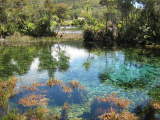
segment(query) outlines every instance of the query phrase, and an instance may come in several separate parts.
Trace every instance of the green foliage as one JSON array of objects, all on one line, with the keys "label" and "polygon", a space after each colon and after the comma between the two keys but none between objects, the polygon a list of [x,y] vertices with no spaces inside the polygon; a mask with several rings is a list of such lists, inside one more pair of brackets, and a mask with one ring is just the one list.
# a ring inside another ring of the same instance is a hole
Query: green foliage
[{"label": "green foliage", "polygon": [[160,89],[160,86],[157,86],[153,88],[149,91],[149,94],[154,100],[159,101],[160,101],[160,91],[159,93]]},{"label": "green foliage", "polygon": [[60,4],[57,4],[55,13],[57,13],[55,14],[59,17],[62,22],[64,18],[65,20],[67,8],[67,5],[63,3],[58,3]]},{"label": "green foliage", "polygon": [[19,32],[23,34],[34,36],[49,36],[54,35],[54,32],[58,23],[64,19],[66,14],[67,8],[68,7],[64,4],[55,4],[50,0],[43,0],[40,2],[36,0],[25,0],[21,1],[17,0],[10,1],[12,0],[10,0],[4,1],[0,1],[0,4],[3,4],[3,6],[0,6],[0,9],[2,12],[0,19],[0,36],[4,36],[3,37],[14,34],[14,32]]},{"label": "green foliage", "polygon": [[7,107],[9,98],[14,94],[14,90],[16,83],[17,79],[13,77],[11,79],[10,77],[8,81],[0,81],[0,107],[5,109]]},{"label": "green foliage", "polygon": [[11,112],[4,116],[1,120],[27,120],[26,117],[20,114],[15,112],[14,110],[13,112]]},{"label": "green foliage", "polygon": [[[157,0],[136,0],[138,1],[132,0],[101,0],[100,3],[101,5],[106,7],[106,11],[104,15],[105,17],[106,23],[105,27],[103,27],[103,35],[100,36],[98,35],[99,36],[96,35],[94,40],[98,40],[107,44],[113,43],[112,46],[115,43],[121,45],[141,45],[156,44],[160,44],[159,37],[160,39],[160,15],[158,11],[160,8],[160,2]],[[85,26],[85,29],[90,30],[98,34],[97,30],[100,30],[96,22],[87,22],[89,26]],[[134,6],[138,3],[140,3],[142,7],[138,8]],[[106,36],[102,36],[104,35],[108,35]],[[110,23],[112,24],[107,24]],[[106,27],[105,31],[104,30]]]},{"label": "green foliage", "polygon": [[85,24],[85,20],[83,19],[74,19],[72,23],[72,25],[81,26],[83,26]]}]

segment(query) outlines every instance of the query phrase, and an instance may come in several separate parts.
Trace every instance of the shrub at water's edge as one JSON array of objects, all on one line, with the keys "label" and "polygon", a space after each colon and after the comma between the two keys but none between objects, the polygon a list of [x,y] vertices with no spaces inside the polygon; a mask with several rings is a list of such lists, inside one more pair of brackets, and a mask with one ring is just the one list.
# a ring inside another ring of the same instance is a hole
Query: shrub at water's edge
[{"label": "shrub at water's edge", "polygon": [[[90,24],[88,25],[92,27],[88,27],[84,32],[84,36],[85,42],[94,42],[101,45],[110,47],[113,46],[127,45],[134,46],[141,45],[139,46],[144,46],[149,45],[147,46],[154,48],[155,44],[160,44],[159,40],[160,36],[159,28],[160,22],[158,19],[160,15],[157,10],[159,9],[158,4],[159,6],[159,1],[157,0],[149,0],[141,2],[141,0],[137,2],[140,2],[143,6],[143,8],[136,8],[134,5],[134,1],[132,0],[126,1],[122,3],[120,1],[118,2],[114,0],[112,2],[103,0],[101,0],[100,3],[101,5],[106,7],[106,15],[105,13],[106,21],[105,26],[103,29],[99,28],[100,29],[94,29],[99,25],[97,24]],[[114,4],[114,6],[110,6],[110,4]],[[128,7],[126,7],[122,6],[124,5]],[[157,45],[156,48],[158,48]]]}]

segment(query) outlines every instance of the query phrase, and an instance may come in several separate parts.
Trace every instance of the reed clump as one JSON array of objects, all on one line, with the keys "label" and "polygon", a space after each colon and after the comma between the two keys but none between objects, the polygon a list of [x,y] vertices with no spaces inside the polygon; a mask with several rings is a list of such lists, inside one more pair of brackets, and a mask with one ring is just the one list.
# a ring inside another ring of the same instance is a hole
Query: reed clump
[{"label": "reed clump", "polygon": [[70,109],[70,105],[68,103],[64,103],[62,110],[66,110]]},{"label": "reed clump", "polygon": [[29,107],[36,106],[41,106],[49,104],[48,103],[48,99],[43,95],[37,95],[34,94],[30,95],[19,100],[19,104],[23,104],[21,105]]},{"label": "reed clump", "polygon": [[100,120],[139,120],[139,118],[134,114],[127,111],[126,113],[126,111],[119,113],[118,113],[115,111],[110,111],[112,112],[108,112],[101,115],[99,117]]},{"label": "reed clump", "polygon": [[15,77],[10,77],[9,80],[5,81],[1,81],[0,84],[0,107],[5,107],[8,103],[8,99],[15,94],[14,89],[16,87],[16,83],[18,79]]},{"label": "reed clump", "polygon": [[118,98],[116,94],[112,94],[108,96],[103,98],[99,97],[97,97],[97,100],[101,102],[108,103],[113,103],[117,105],[122,108],[127,108],[131,103],[132,102],[126,99],[120,98]]},{"label": "reed clump", "polygon": [[[3,116],[4,117],[0,116],[1,120],[28,120],[27,117],[25,115],[18,113],[16,111],[11,111],[7,114],[5,116]],[[1,117],[2,117],[2,118]]]},{"label": "reed clump", "polygon": [[158,101],[152,103],[152,107],[157,110],[160,110],[160,102],[159,101],[157,102]]},{"label": "reed clump", "polygon": [[31,86],[32,87],[25,86],[21,88],[23,88],[23,89],[31,91],[36,91],[39,90],[35,87]]},{"label": "reed clump", "polygon": [[66,93],[72,93],[73,91],[73,89],[67,86],[63,85],[62,88],[63,92]]},{"label": "reed clump", "polygon": [[84,86],[81,85],[80,82],[76,81],[77,80],[73,80],[69,82],[69,86],[70,84],[71,88],[75,89],[74,88],[84,89]]},{"label": "reed clump", "polygon": [[62,81],[61,80],[51,79],[50,79],[47,84],[47,85],[51,87],[54,86],[61,86],[62,85]]},{"label": "reed clump", "polygon": [[26,117],[30,120],[46,120],[48,116],[49,111],[50,113],[49,109],[42,107],[36,107],[38,108],[28,110],[25,114]]},{"label": "reed clump", "polygon": [[45,86],[45,84],[43,83],[35,83],[30,86],[24,86],[21,88],[31,91],[37,91],[38,89],[38,87]]}]

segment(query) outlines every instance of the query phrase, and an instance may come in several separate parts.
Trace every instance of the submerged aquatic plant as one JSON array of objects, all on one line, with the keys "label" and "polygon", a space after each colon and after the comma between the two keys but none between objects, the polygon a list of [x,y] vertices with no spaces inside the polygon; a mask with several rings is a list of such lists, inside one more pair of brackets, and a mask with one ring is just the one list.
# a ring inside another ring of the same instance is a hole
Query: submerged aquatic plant
[{"label": "submerged aquatic plant", "polygon": [[15,88],[17,80],[19,80],[15,77],[11,77],[11,78],[8,79],[10,80],[0,82],[0,107],[5,107],[7,105],[8,101],[9,98],[15,94],[14,88]]},{"label": "submerged aquatic plant", "polygon": [[99,116],[99,119],[102,120],[139,120],[139,118],[135,115],[134,114],[127,111],[126,113],[126,111],[119,113],[118,113],[114,111],[110,111],[112,112],[105,113]]},{"label": "submerged aquatic plant", "polygon": [[47,84],[48,86],[52,87],[53,86],[57,86],[58,84],[58,86],[63,84],[61,80],[51,79],[50,79]]},{"label": "submerged aquatic plant", "polygon": [[38,108],[28,110],[25,114],[26,117],[30,120],[43,120],[47,119],[47,114],[49,113],[49,109],[42,107],[36,107]]},{"label": "submerged aquatic plant", "polygon": [[71,88],[67,86],[64,85],[62,86],[63,92],[68,93],[69,93],[73,92],[72,88]]},{"label": "submerged aquatic plant", "polygon": [[64,103],[62,110],[66,110],[70,109],[70,105],[68,103]]},{"label": "submerged aquatic plant", "polygon": [[26,116],[20,114],[15,112],[16,111],[12,111],[10,112],[6,115],[1,118],[1,120],[27,120]]},{"label": "submerged aquatic plant", "polygon": [[73,80],[69,82],[69,86],[70,84],[71,88],[75,89],[74,88],[84,89],[84,86],[81,85],[80,82],[76,81],[77,80]]},{"label": "submerged aquatic plant", "polygon": [[100,119],[101,117],[101,120],[118,120],[114,118],[117,118],[117,113],[121,113],[122,111],[127,110],[129,106],[131,103],[132,102],[127,99],[121,98],[118,97],[116,93],[112,93],[112,94],[105,97],[96,97],[96,98],[91,105],[91,114],[90,112],[92,119],[98,118]]},{"label": "submerged aquatic plant", "polygon": [[23,89],[31,91],[36,91],[39,90],[35,87],[31,86],[32,87],[25,86],[21,88],[23,88]]},{"label": "submerged aquatic plant", "polygon": [[157,110],[160,110],[160,102],[153,102],[152,105],[153,108]]},{"label": "submerged aquatic plant", "polygon": [[37,87],[45,86],[47,84],[43,83],[35,83],[33,84],[32,85],[32,86]]},{"label": "submerged aquatic plant", "polygon": [[34,106],[38,106],[47,105],[48,103],[48,99],[43,95],[37,95],[33,94],[31,95],[30,95],[26,97],[19,100],[19,104],[23,104],[21,105],[29,107]]},{"label": "submerged aquatic plant", "polygon": [[111,102],[119,106],[119,107],[126,108],[131,104],[131,101],[127,100],[128,99],[118,98],[116,94],[112,94],[108,96],[103,98],[101,97],[97,97],[97,100],[103,102],[108,103],[106,102]]},{"label": "submerged aquatic plant", "polygon": [[160,91],[159,93],[160,89],[160,85],[157,86],[156,84],[156,86],[150,89],[148,93],[154,100],[159,101],[160,101]]},{"label": "submerged aquatic plant", "polygon": [[62,108],[60,120],[68,120],[68,111],[70,107],[68,103],[64,103],[63,107]]},{"label": "submerged aquatic plant", "polygon": [[44,83],[35,83],[30,86],[25,86],[21,88],[23,88],[30,91],[37,91],[39,89],[37,88],[41,86],[45,86],[45,84]]},{"label": "submerged aquatic plant", "polygon": [[118,116],[116,112],[115,111],[111,111],[113,112],[105,113],[99,116],[99,119],[102,120],[118,120]]}]

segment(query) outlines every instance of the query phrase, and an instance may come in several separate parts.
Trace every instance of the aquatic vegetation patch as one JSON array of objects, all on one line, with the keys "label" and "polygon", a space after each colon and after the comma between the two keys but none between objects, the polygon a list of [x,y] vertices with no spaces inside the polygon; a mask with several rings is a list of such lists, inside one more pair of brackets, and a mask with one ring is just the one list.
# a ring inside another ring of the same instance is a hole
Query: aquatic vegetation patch
[{"label": "aquatic vegetation patch", "polygon": [[157,110],[160,110],[160,101],[158,102],[154,102],[152,103],[152,107]]},{"label": "aquatic vegetation patch", "polygon": [[115,95],[117,94],[112,94],[108,96],[103,98],[99,97],[97,97],[97,100],[101,102],[107,103],[107,102],[116,104],[117,105],[122,108],[127,108],[131,103],[132,102],[126,99],[119,98]]},{"label": "aquatic vegetation patch", "polygon": [[33,95],[26,96],[26,97],[19,100],[19,104],[21,104],[21,105],[29,107],[34,106],[40,106],[47,105],[48,104],[48,100],[44,95],[40,95],[32,94]]},{"label": "aquatic vegetation patch", "polygon": [[[116,86],[126,89],[132,89],[136,88],[140,89],[144,89],[150,84],[152,83],[150,82],[155,80],[154,72],[153,74],[144,69],[144,68],[139,71],[138,73],[133,73],[135,72],[131,70],[127,70],[127,68],[123,68],[126,70],[123,70],[118,73],[112,73],[114,72],[108,73],[101,73],[99,76],[100,80],[102,83],[111,84],[115,86]],[[138,74],[141,73],[140,75],[135,75]],[[150,75],[151,74],[153,75]]]},{"label": "aquatic vegetation patch", "polygon": [[75,89],[74,88],[84,89],[84,86],[81,85],[80,82],[76,81],[77,80],[73,80],[69,82],[69,86],[70,84],[71,88]]},{"label": "aquatic vegetation patch", "polygon": [[64,103],[63,107],[62,108],[60,120],[68,120],[68,110],[70,109],[70,105],[68,103]]},{"label": "aquatic vegetation patch", "polygon": [[22,87],[20,87],[26,90],[32,91],[36,91],[39,90],[35,87],[32,87],[31,85],[31,87],[26,86]]},{"label": "aquatic vegetation patch", "polygon": [[156,86],[152,88],[151,88],[148,93],[148,95],[149,95],[155,100],[160,101],[160,86]]},{"label": "aquatic vegetation patch", "polygon": [[36,91],[39,90],[38,87],[46,86],[46,84],[42,83],[35,83],[30,86],[26,86],[20,87],[26,90],[32,91]]},{"label": "aquatic vegetation patch", "polygon": [[10,111],[9,113],[1,118],[1,120],[27,120],[26,116],[23,115],[18,113],[15,111]]},{"label": "aquatic vegetation patch", "polygon": [[50,79],[47,84],[47,85],[51,87],[54,86],[61,86],[62,85],[62,81],[61,80],[51,79]]},{"label": "aquatic vegetation patch", "polygon": [[0,107],[5,107],[8,103],[9,98],[15,94],[14,89],[16,87],[16,83],[18,79],[15,77],[10,77],[12,78],[8,78],[10,79],[6,81],[1,81],[0,84]]},{"label": "aquatic vegetation patch", "polygon": [[129,112],[123,111],[125,112],[118,113],[114,111],[110,111],[112,112],[105,113],[100,116],[99,115],[100,120],[139,120],[139,118],[134,114]]},{"label": "aquatic vegetation patch", "polygon": [[43,120],[47,119],[49,111],[49,109],[42,107],[36,107],[38,108],[28,110],[26,113],[23,114],[30,120]]},{"label": "aquatic vegetation patch", "polygon": [[68,93],[74,92],[73,91],[73,89],[67,86],[64,85],[62,86],[63,92]]},{"label": "aquatic vegetation patch", "polygon": [[105,97],[96,97],[95,101],[94,99],[91,105],[91,109],[90,114],[92,119],[96,118],[96,120],[99,120],[101,118],[103,120],[111,120],[109,119],[110,117],[114,120],[118,120],[117,119],[113,119],[113,118],[117,118],[118,114],[125,110],[128,110],[129,105],[132,103],[130,100],[123,98],[117,97],[119,96],[115,93],[112,93],[112,94]]},{"label": "aquatic vegetation patch", "polygon": [[51,100],[50,103],[51,104],[63,105],[66,102],[71,103],[80,104],[84,102],[86,97],[86,91],[82,85],[77,81],[72,81],[68,83],[63,82],[59,80],[49,80],[47,84],[47,85],[51,87],[46,89],[49,89],[47,90],[48,92],[46,93],[49,99],[54,100],[53,103]]}]

